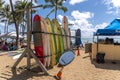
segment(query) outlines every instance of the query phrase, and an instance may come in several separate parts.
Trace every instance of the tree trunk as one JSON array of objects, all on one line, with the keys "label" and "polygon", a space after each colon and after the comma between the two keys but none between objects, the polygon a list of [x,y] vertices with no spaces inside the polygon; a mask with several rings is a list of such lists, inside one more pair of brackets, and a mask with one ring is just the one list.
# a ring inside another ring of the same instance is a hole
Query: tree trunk
[{"label": "tree trunk", "polygon": [[57,0],[56,1],[55,12],[55,20],[57,17]]},{"label": "tree trunk", "polygon": [[6,31],[7,21],[5,21],[4,33],[5,35]]},{"label": "tree trunk", "polygon": [[10,2],[12,13],[15,25],[17,37],[16,38],[16,45],[18,50],[18,45],[19,47],[18,43],[19,37],[18,26],[16,22],[16,21],[13,8],[12,0],[10,0]]},{"label": "tree trunk", "polygon": [[9,26],[7,21],[6,32],[8,35],[8,26]]}]

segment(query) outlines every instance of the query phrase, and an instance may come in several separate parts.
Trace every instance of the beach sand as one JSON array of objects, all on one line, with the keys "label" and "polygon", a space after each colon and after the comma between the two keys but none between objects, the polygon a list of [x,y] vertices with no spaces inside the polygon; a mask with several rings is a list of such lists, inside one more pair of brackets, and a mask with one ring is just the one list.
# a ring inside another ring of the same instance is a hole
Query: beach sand
[{"label": "beach sand", "polygon": [[[91,62],[90,58],[89,53],[84,53],[84,50],[80,50],[80,56],[77,56],[76,54],[74,61],[70,64],[64,67],[62,74],[62,80],[120,80],[120,64],[112,64],[111,62],[107,62],[103,64],[98,64],[95,62],[91,63]],[[13,60],[12,57],[6,56],[8,55],[2,55],[4,56],[0,56],[0,80],[57,80],[52,76],[56,75],[61,68],[56,66],[53,68],[48,70],[48,71],[50,75],[48,76],[46,76],[42,73],[44,72],[41,72],[39,67],[35,67],[36,65],[34,61],[34,60],[31,61],[32,65],[34,64],[33,68],[29,71],[25,69],[22,69],[22,67],[26,66],[26,58],[25,58],[21,61],[17,67],[17,75],[13,75],[12,72],[11,68],[14,64],[16,61],[17,60]],[[77,54],[77,50],[75,53]]]}]

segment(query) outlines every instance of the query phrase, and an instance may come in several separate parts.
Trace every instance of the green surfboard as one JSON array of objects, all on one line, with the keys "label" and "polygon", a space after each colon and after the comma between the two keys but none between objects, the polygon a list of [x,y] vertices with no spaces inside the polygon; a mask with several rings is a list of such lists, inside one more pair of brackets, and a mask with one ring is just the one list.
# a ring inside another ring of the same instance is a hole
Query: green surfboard
[{"label": "green surfboard", "polygon": [[64,44],[62,36],[59,36],[62,35],[61,27],[60,26],[57,20],[58,19],[53,19],[52,21],[54,28],[55,33],[58,34],[60,35],[56,35],[55,36],[57,47],[58,52],[56,53],[58,53],[57,56],[57,62],[58,62],[61,55],[64,51]]}]

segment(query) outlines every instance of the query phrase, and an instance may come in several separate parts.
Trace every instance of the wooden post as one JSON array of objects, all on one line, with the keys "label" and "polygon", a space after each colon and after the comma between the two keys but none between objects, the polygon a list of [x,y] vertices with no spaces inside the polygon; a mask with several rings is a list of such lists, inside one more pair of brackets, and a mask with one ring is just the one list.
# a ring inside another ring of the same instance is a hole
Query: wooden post
[{"label": "wooden post", "polygon": [[31,34],[30,27],[31,29],[30,24],[30,9],[27,9],[27,53],[28,51],[27,56],[27,68],[30,69],[30,53],[29,55],[30,51],[29,48],[30,50],[30,47],[31,43],[30,45],[31,40],[30,37],[31,39]]},{"label": "wooden post", "polygon": [[49,75],[48,71],[47,70],[43,64],[41,62],[34,54],[33,50],[31,48],[30,44],[31,40],[31,36],[30,23],[30,8],[28,8],[27,11],[27,47],[24,51],[20,57],[15,63],[12,68],[13,74],[17,72],[13,72],[16,70],[13,70],[17,68],[16,67],[22,59],[24,57],[27,55],[27,69],[30,69],[30,63],[31,65],[30,61],[30,58],[33,57],[38,65],[39,67],[40,65],[40,67],[45,74],[48,75]]}]

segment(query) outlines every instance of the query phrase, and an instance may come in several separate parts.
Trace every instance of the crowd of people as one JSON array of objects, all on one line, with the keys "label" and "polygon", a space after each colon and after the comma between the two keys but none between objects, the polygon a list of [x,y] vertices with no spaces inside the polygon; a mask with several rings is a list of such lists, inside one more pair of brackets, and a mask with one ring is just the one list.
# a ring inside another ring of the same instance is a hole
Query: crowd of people
[{"label": "crowd of people", "polygon": [[7,51],[16,50],[17,48],[16,43],[14,42],[8,43],[5,41],[0,40],[0,50],[3,50]]}]

